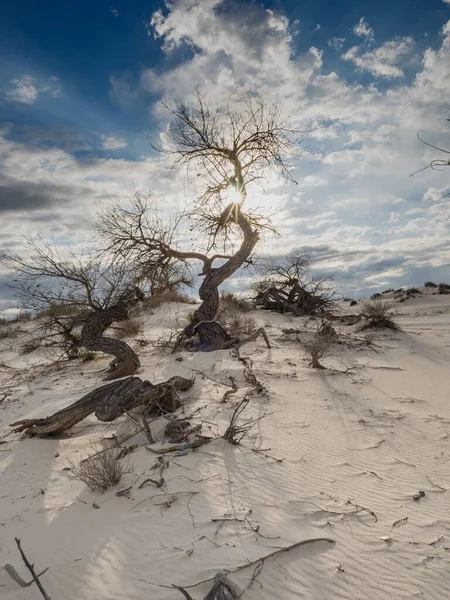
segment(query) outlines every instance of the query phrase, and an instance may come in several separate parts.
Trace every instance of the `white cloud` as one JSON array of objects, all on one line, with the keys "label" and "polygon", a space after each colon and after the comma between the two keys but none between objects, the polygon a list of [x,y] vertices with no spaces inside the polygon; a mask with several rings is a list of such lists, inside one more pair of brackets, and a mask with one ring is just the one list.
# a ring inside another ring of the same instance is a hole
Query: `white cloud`
[{"label": "white cloud", "polygon": [[445,4],[450,5],[450,0],[442,0]]},{"label": "white cloud", "polygon": [[111,8],[110,11],[114,17],[118,18],[120,14],[118,10],[114,8]]},{"label": "white cloud", "polygon": [[101,136],[102,142],[102,148],[106,150],[115,150],[123,148],[127,146],[127,142],[122,138],[115,136],[106,136]]},{"label": "white cloud", "polygon": [[365,38],[369,41],[372,41],[374,38],[374,30],[369,25],[364,16],[360,18],[358,23],[353,27],[353,31],[356,36]]},{"label": "white cloud", "polygon": [[372,51],[360,53],[360,47],[356,46],[351,47],[342,57],[344,60],[353,62],[359,68],[370,73],[375,76],[382,77],[390,79],[403,77],[405,72],[397,65],[402,62],[404,58],[411,55],[414,47],[414,40],[410,37],[405,37],[400,39],[386,42],[376,49]]},{"label": "white cloud", "polygon": [[335,37],[332,38],[327,41],[328,46],[329,46],[337,50],[341,50],[345,42],[345,38]]},{"label": "white cloud", "polygon": [[38,96],[38,91],[35,85],[34,79],[28,75],[25,75],[21,78],[12,80],[10,89],[6,93],[6,97],[10,102],[30,105],[34,103]]},{"label": "white cloud", "polygon": [[10,83],[10,87],[6,92],[5,97],[8,102],[20,104],[31,105],[37,100],[39,95],[43,93],[56,97],[60,96],[62,89],[59,80],[56,76],[52,76],[45,80],[39,80],[29,75],[25,75],[20,78],[14,79]]}]

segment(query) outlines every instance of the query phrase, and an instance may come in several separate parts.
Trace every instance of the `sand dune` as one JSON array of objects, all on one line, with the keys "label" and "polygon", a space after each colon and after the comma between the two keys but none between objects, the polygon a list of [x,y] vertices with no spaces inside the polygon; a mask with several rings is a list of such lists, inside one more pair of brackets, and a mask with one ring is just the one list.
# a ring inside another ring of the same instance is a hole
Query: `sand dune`
[{"label": "sand dune", "polygon": [[[90,417],[76,425],[66,436],[56,439],[32,439],[9,433],[8,424],[19,418],[49,415],[99,385],[99,371],[106,367],[107,359],[49,366],[37,351],[21,357],[8,339],[0,342],[0,375],[3,386],[11,386],[12,395],[0,404],[0,481],[0,596],[6,600],[40,598],[36,586],[21,588],[10,576],[3,565],[12,564],[23,579],[29,579],[13,539],[17,536],[38,570],[51,567],[41,580],[52,600],[176,600],[183,596],[170,585],[190,586],[213,577],[220,570],[231,570],[230,577],[243,591],[254,576],[254,565],[231,572],[279,549],[314,537],[334,540],[307,543],[267,559],[243,598],[254,600],[446,599],[450,597],[450,404],[450,296],[423,295],[398,304],[400,331],[376,331],[372,346],[350,343],[363,337],[356,327],[338,326],[343,339],[323,361],[328,370],[311,370],[296,335],[283,334],[282,328],[307,329],[315,324],[308,320],[264,312],[254,313],[258,324],[265,326],[274,348],[268,350],[260,340],[242,348],[241,355],[252,359],[253,371],[268,393],[252,395],[245,417],[262,418],[237,447],[220,438],[193,452],[166,455],[165,486],[160,489],[150,483],[139,489],[158,457],[145,449],[146,437],[140,433],[123,445],[140,444],[127,458],[132,468],[117,487],[102,494],[91,493],[67,468],[70,461],[79,462],[101,439],[134,431],[134,423],[126,416],[109,425]],[[228,350],[205,354],[170,355],[150,344],[139,350],[143,366],[139,376],[156,383],[173,375],[196,376],[195,388],[185,393],[184,414],[198,410],[191,422],[203,424],[203,435],[223,434],[236,405],[251,388],[243,376],[243,366]],[[154,340],[186,321],[191,305],[165,305],[145,321],[145,337]],[[229,377],[235,377],[240,390],[225,403],[221,402]],[[212,583],[189,589],[194,599],[204,598]],[[163,447],[162,420],[153,426],[158,448]],[[129,496],[116,497],[116,491],[132,485]],[[426,495],[413,500],[419,489]]]}]

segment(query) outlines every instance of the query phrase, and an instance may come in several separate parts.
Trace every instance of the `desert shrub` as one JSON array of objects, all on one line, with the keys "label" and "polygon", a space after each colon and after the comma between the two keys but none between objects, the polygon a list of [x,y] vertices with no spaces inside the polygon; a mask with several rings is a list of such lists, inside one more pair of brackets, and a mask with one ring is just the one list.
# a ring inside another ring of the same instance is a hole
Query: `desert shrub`
[{"label": "desert shrub", "polygon": [[389,288],[387,289],[383,291],[382,290],[382,294],[386,294],[392,292],[394,292],[394,289],[393,288]]},{"label": "desert shrub", "polygon": [[254,308],[253,304],[249,301],[231,292],[222,292],[220,299],[220,304],[222,308],[234,309],[241,312],[250,312]]},{"label": "desert shrub", "polygon": [[72,316],[78,314],[82,309],[75,305],[71,304],[69,305],[55,302],[51,302],[48,308],[40,311],[35,314],[35,319],[49,318],[55,318],[67,316]]},{"label": "desert shrub", "polygon": [[310,334],[309,338],[304,343],[304,347],[306,351],[311,357],[310,367],[324,370],[326,368],[319,362],[330,349],[336,336],[334,329],[328,324],[323,324],[319,327],[318,327],[314,334]]},{"label": "desert shrub", "polygon": [[11,338],[16,338],[18,334],[17,330],[12,327],[2,327],[0,330],[0,340],[6,339],[8,338],[13,339]]},{"label": "desert shrub", "polygon": [[117,459],[118,454],[115,450],[111,449],[96,456],[90,457],[81,462],[77,465],[72,462],[69,463],[72,471],[75,476],[86,484],[91,491],[96,492],[103,492],[119,483],[124,473],[130,472],[129,466],[124,464]]},{"label": "desert shrub", "polygon": [[375,327],[380,328],[387,328],[395,330],[400,329],[393,319],[392,304],[383,301],[379,298],[375,298],[367,301],[364,304],[361,313],[362,317],[366,319],[367,323],[362,328],[366,329]]},{"label": "desert shrub", "polygon": [[350,306],[354,306],[358,304],[356,300],[351,300],[350,305]]},{"label": "desert shrub", "polygon": [[28,354],[40,348],[41,345],[39,340],[35,339],[32,339],[27,342],[22,346],[20,350],[20,354]]},{"label": "desert shrub", "polygon": [[438,286],[438,293],[441,294],[450,294],[450,286],[449,284],[441,283]]},{"label": "desert shrub", "polygon": [[139,334],[142,328],[141,321],[136,317],[130,318],[121,323],[120,327],[117,328],[116,335],[117,338],[122,339],[122,338],[135,336]]},{"label": "desert shrub", "polygon": [[95,352],[91,351],[83,350],[81,350],[79,356],[83,362],[88,362],[94,360],[95,360],[96,356]]},{"label": "desert shrub", "polygon": [[438,286],[438,285],[431,281],[428,281],[424,283],[424,287],[435,288],[439,287]]},{"label": "desert shrub", "polygon": [[169,289],[164,292],[165,293],[149,296],[143,299],[142,304],[142,308],[151,310],[157,308],[163,304],[170,302],[191,303],[191,299],[187,296],[181,293],[175,289]]},{"label": "desert shrub", "polygon": [[415,288],[410,288],[406,290],[406,294],[409,296],[416,294],[422,294],[422,293],[419,289]]},{"label": "desert shrub", "polygon": [[380,298],[381,296],[381,294],[379,293],[375,293],[369,298],[373,299]]}]

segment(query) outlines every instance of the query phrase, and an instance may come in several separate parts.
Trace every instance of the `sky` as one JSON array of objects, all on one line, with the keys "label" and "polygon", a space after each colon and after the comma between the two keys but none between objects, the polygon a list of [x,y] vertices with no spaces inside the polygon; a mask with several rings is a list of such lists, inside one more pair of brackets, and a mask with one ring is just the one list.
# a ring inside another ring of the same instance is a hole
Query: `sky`
[{"label": "sky", "polygon": [[[442,154],[422,144],[416,136],[419,129],[430,143],[450,150],[450,0],[379,0],[372,2],[357,0],[266,0],[262,2],[231,0],[115,1],[3,0],[0,7],[0,250],[21,252],[24,236],[41,237],[58,246],[88,244],[92,239],[92,226],[99,201],[106,198],[127,199],[135,188],[158,196],[162,208],[184,206],[193,196],[182,173],[169,171],[166,159],[152,151],[147,140],[167,122],[158,104],[158,98],[189,100],[196,85],[220,105],[234,93],[259,93],[267,102],[278,101],[293,118],[296,126],[310,130],[292,167],[297,185],[290,185],[270,173],[264,189],[253,190],[253,202],[272,215],[280,237],[267,236],[259,252],[280,255],[295,251],[309,251],[316,270],[335,273],[345,295],[360,295],[386,287],[422,284],[425,280],[450,281],[450,204],[442,196],[450,191],[450,169],[411,174]],[[0,271],[0,310],[12,302],[6,273]],[[243,281],[236,277],[232,283],[237,290]]]}]

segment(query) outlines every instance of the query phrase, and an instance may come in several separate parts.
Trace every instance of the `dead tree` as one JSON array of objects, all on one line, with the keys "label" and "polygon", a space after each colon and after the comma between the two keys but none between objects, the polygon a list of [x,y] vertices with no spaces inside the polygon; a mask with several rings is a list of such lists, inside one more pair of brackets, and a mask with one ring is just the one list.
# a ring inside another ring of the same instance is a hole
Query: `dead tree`
[{"label": "dead tree", "polygon": [[252,285],[256,304],[266,309],[283,313],[290,312],[297,316],[313,316],[326,315],[335,307],[337,299],[337,289],[332,284],[332,276],[311,276],[309,269],[310,265],[310,257],[302,254],[293,254],[287,256],[256,261],[254,266],[261,275]]},{"label": "dead tree", "polygon": [[[188,104],[178,99],[173,105],[164,104],[171,122],[161,141],[151,143],[154,149],[173,158],[175,165],[183,165],[189,174],[202,182],[202,188],[190,214],[191,226],[207,240],[204,248],[199,244],[199,251],[178,250],[175,237],[181,222],[180,218],[172,225],[163,224],[155,214],[151,215],[148,200],[136,195],[130,208],[113,207],[102,215],[99,230],[105,239],[108,251],[128,261],[145,261],[149,266],[171,258],[182,262],[199,261],[202,265],[199,295],[202,303],[194,313],[192,322],[183,330],[182,339],[191,338],[195,349],[206,351],[230,347],[239,342],[228,333],[216,320],[219,303],[219,286],[248,262],[260,238],[262,229],[271,227],[267,220],[245,208],[250,186],[261,181],[269,168],[278,168],[286,179],[293,180],[285,159],[299,139],[300,132],[293,129],[290,119],[282,114],[278,106],[265,104],[260,98],[235,98],[235,104],[231,108],[231,100],[225,108],[214,107],[198,91],[193,102]],[[225,248],[219,253],[216,246],[221,239]]]},{"label": "dead tree", "polygon": [[[128,266],[118,261],[108,264],[93,256],[78,257],[73,254],[63,258],[58,252],[47,244],[28,241],[28,256],[24,258],[16,254],[1,254],[0,262],[12,270],[12,287],[18,296],[22,306],[45,315],[38,334],[52,336],[55,332],[53,326],[56,322],[56,333],[62,336],[62,343],[68,348],[67,352],[76,354],[80,346],[90,350],[98,350],[114,356],[106,380],[132,375],[140,365],[139,358],[132,348],[123,341],[103,336],[104,332],[116,321],[122,321],[128,319],[128,310],[142,298],[142,292],[134,285],[135,274]],[[77,326],[80,330],[79,336],[75,335],[74,330]]]}]

